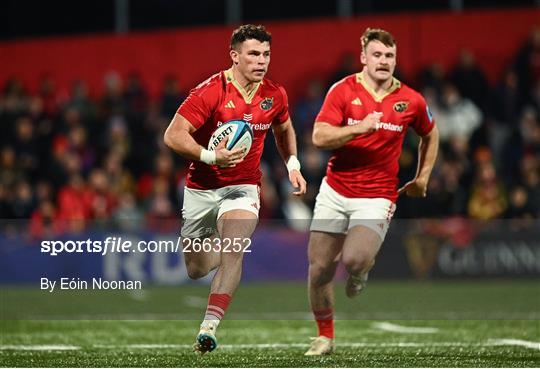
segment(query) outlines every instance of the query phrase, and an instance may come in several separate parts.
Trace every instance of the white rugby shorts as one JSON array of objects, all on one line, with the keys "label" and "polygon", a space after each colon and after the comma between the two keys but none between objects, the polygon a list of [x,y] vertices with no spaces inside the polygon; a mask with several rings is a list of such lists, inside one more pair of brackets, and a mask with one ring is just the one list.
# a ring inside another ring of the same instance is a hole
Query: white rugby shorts
[{"label": "white rugby shorts", "polygon": [[373,230],[384,240],[392,217],[396,208],[395,204],[390,200],[383,198],[348,198],[337,193],[327,182],[325,177],[321,184],[316,200],[313,218],[310,229],[312,231],[318,231],[332,233],[347,234],[348,230],[353,227],[359,225],[365,226]]},{"label": "white rugby shorts", "polygon": [[202,190],[187,188],[184,189],[184,201],[182,211],[183,225],[181,231],[181,236],[187,238],[202,238],[214,235],[217,231],[217,221],[223,213],[233,210],[239,209],[249,211],[258,216],[260,205],[259,186],[248,184],[246,185],[235,185],[209,190]]}]

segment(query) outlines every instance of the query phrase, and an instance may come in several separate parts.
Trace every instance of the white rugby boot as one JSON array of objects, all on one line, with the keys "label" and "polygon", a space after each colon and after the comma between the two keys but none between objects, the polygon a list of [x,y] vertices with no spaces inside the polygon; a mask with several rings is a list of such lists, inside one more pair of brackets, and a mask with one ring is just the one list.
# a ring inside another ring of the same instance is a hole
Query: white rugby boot
[{"label": "white rugby boot", "polygon": [[217,340],[215,334],[216,334],[217,324],[211,322],[201,324],[200,330],[196,338],[196,341],[193,347],[194,351],[203,355],[208,352],[210,352],[217,348]]},{"label": "white rugby boot", "polygon": [[324,336],[313,337],[312,340],[311,345],[308,351],[303,355],[308,356],[314,356],[327,355],[333,353],[335,350],[335,345],[333,339]]}]

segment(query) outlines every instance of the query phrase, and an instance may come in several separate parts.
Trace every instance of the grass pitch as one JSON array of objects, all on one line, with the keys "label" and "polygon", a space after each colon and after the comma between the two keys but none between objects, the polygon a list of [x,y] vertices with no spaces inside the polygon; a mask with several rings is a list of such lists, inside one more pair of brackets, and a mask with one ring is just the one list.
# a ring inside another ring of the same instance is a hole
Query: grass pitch
[{"label": "grass pitch", "polygon": [[191,286],[151,289],[141,296],[120,293],[89,295],[67,293],[51,296],[32,288],[5,288],[1,289],[0,362],[1,366],[50,367],[349,367],[540,367],[540,290],[536,281],[491,281],[487,282],[448,282],[428,283],[406,282],[372,282],[364,294],[353,300],[345,299],[342,285],[337,290],[336,354],[323,357],[303,357],[309,345],[309,337],[316,334],[315,324],[309,318],[304,284],[242,285],[218,331],[218,350],[201,357],[193,353],[191,349],[204,308],[208,286]]}]

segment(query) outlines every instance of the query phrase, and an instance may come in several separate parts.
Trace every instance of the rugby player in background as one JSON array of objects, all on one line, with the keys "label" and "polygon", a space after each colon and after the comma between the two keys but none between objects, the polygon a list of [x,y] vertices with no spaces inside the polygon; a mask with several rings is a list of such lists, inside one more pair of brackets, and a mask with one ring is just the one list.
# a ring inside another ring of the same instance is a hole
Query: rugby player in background
[{"label": "rugby player in background", "polygon": [[[403,193],[413,197],[426,197],[427,184],[438,152],[438,131],[424,99],[420,94],[393,77],[396,64],[396,44],[392,35],[382,29],[367,29],[361,39],[361,61],[364,66],[361,72],[346,77],[331,87],[316,119],[313,132],[313,144],[319,148],[333,150],[315,205],[308,249],[309,268],[308,285],[310,303],[318,328],[318,333],[306,355],[322,355],[334,352],[334,305],[333,280],[339,261],[343,262],[349,275],[346,286],[347,297],[353,297],[365,287],[368,275],[383,241],[395,209],[395,202],[399,194]],[[415,177],[397,191],[399,166],[398,161],[402,148],[402,144],[409,126],[420,136],[418,165]]]}]

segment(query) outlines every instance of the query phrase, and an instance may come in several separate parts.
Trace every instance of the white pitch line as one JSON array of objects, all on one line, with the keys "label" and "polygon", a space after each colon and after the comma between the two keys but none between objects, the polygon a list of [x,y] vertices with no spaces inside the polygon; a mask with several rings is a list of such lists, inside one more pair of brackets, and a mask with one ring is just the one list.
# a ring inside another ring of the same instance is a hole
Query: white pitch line
[{"label": "white pitch line", "polygon": [[[431,343],[411,342],[378,343],[368,342],[358,342],[356,343],[337,343],[336,347],[354,348],[367,347],[372,348],[383,347],[381,348],[400,347],[484,347],[500,346],[505,344],[480,343],[450,342],[435,342]],[[263,343],[259,344],[220,344],[218,348],[227,350],[238,349],[262,349],[301,348],[305,348],[311,346],[307,343]],[[122,348],[127,349],[190,349],[194,345],[184,344],[133,344],[129,345],[94,345],[93,348],[112,349],[118,349]]]},{"label": "white pitch line", "polygon": [[427,327],[416,327],[404,326],[391,323],[387,322],[376,322],[372,324],[372,327],[380,330],[397,333],[415,333],[424,334],[435,333],[439,331],[439,328]]},{"label": "white pitch line", "polygon": [[184,348],[193,347],[193,345],[181,344],[134,344],[130,345],[120,346],[115,347],[107,346],[98,346],[101,348],[114,348],[123,347],[131,349],[169,349]]},{"label": "white pitch line", "polygon": [[[479,343],[467,344],[469,343],[449,342],[440,342],[427,344],[425,343],[403,342],[397,342],[395,343],[337,343],[336,346],[341,347],[355,348],[362,347],[423,347],[454,347],[477,346],[486,346]],[[219,345],[220,349],[230,350],[235,349],[270,349],[293,348],[306,348],[310,346],[308,343],[262,343],[260,344],[223,344]],[[192,348],[194,345],[184,344],[133,344],[131,345],[94,345],[93,348],[112,349],[118,349],[122,348],[129,349],[181,349]]]},{"label": "white pitch line", "polygon": [[[429,343],[413,342],[373,343],[368,342],[346,343],[337,343],[336,347],[353,348],[360,348],[364,347],[368,348],[415,347],[474,347],[515,346],[519,346],[532,349],[540,350],[540,343],[515,339],[491,339],[485,343],[465,342],[433,342]],[[262,343],[260,344],[225,344],[219,345],[219,348],[224,350],[245,349],[276,349],[299,348],[306,348],[310,345],[306,343]],[[193,346],[189,344],[131,344],[127,345],[93,345],[92,348],[109,349],[151,349],[155,350],[164,349],[191,349]],[[16,350],[23,351],[60,351],[81,350],[83,347],[68,345],[0,345],[0,351]]]},{"label": "white pitch line", "polygon": [[0,351],[9,350],[33,351],[64,351],[79,350],[82,348],[78,346],[66,345],[62,345],[57,345],[0,345]]},{"label": "white pitch line", "polygon": [[517,339],[492,339],[487,342],[490,343],[494,346],[504,346],[508,345],[513,346],[520,346],[538,350],[540,350],[540,342],[535,342]]}]

